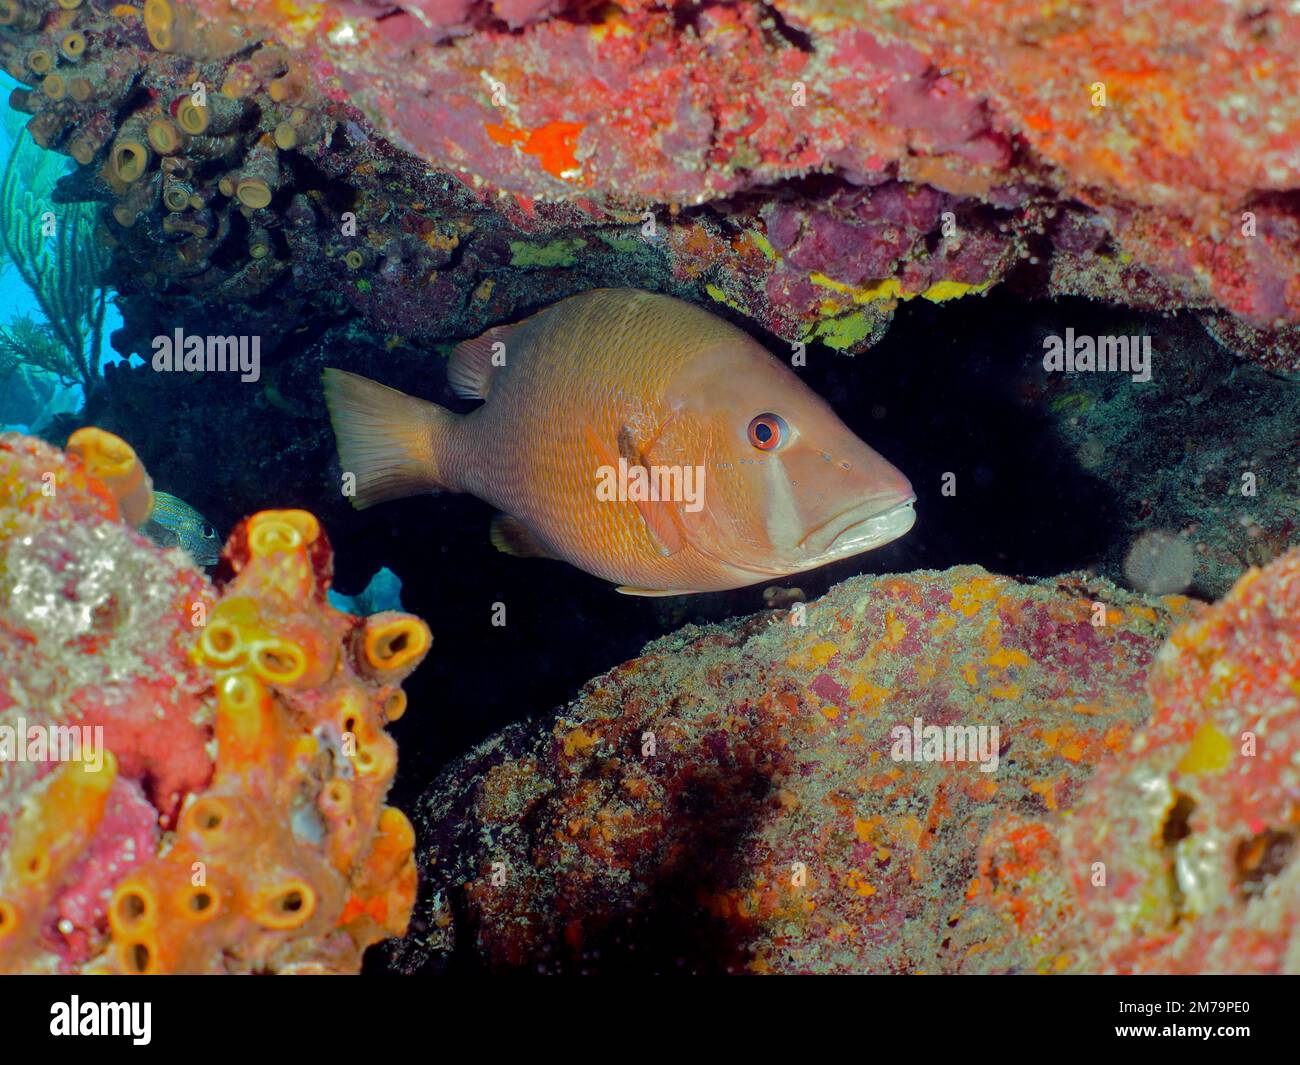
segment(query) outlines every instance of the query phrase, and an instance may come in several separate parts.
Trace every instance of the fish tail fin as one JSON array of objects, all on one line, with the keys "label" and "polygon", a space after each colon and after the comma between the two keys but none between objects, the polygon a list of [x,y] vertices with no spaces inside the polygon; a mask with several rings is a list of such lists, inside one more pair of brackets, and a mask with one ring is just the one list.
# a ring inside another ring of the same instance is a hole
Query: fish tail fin
[{"label": "fish tail fin", "polygon": [[321,375],[342,471],[355,477],[353,504],[359,510],[384,501],[453,488],[444,469],[449,440],[459,418],[453,412],[361,376],[329,367]]}]

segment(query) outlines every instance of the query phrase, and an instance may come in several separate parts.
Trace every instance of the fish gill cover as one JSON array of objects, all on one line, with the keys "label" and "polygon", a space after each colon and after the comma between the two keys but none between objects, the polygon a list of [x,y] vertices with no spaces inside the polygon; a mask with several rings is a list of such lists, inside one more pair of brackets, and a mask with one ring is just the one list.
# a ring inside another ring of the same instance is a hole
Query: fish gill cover
[{"label": "fish gill cover", "polygon": [[1300,15],[1286,5],[1081,2],[411,0],[392,2],[0,0],[0,59],[7,81],[0,205],[0,971],[19,973],[1300,973],[1300,658]]}]

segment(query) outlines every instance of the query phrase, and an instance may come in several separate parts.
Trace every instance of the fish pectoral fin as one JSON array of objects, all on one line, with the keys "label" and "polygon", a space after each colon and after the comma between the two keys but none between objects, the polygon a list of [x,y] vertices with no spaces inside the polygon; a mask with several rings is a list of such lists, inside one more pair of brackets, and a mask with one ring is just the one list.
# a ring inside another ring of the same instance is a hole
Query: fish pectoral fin
[{"label": "fish pectoral fin", "polygon": [[[632,498],[652,543],[660,555],[668,558],[686,547],[687,540],[677,500],[653,500]],[[654,446],[664,434],[664,429],[674,419],[670,418],[657,428],[654,438],[647,442],[640,441],[632,427],[626,424],[621,426],[617,438],[618,456],[626,462],[630,471],[644,471],[647,476],[655,469]]]},{"label": "fish pectoral fin", "polygon": [[180,538],[177,532],[155,521],[151,520],[138,527],[140,532],[157,545],[165,547],[173,547],[180,546]]},{"label": "fish pectoral fin", "polygon": [[498,514],[493,519],[490,530],[490,540],[494,547],[503,553],[517,557],[530,558],[557,558],[551,550],[542,545],[535,535],[517,518],[504,514]]},{"label": "fish pectoral fin", "polygon": [[616,591],[623,595],[649,597],[666,597],[695,594],[693,590],[671,589],[652,589],[630,586],[617,586]]},{"label": "fish pectoral fin", "polygon": [[635,505],[646,528],[647,534],[661,556],[670,557],[683,549],[687,542],[681,526],[676,503],[664,501],[637,501]]}]

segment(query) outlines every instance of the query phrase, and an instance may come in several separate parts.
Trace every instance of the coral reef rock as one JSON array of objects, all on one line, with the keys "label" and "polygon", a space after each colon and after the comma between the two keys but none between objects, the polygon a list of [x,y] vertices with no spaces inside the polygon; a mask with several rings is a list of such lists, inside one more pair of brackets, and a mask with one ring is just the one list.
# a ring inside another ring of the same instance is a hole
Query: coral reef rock
[{"label": "coral reef rock", "polygon": [[1221,602],[1175,632],[1155,661],[1149,681],[1154,707],[1150,722],[1117,757],[1101,768],[1067,819],[1008,819],[992,828],[983,847],[976,905],[1038,935],[1077,967],[1108,972],[1300,973],[1300,855],[1295,847],[1300,816],[1300,552],[1294,550],[1263,570],[1251,570]]},{"label": "coral reef rock", "polygon": [[226,545],[214,587],[180,551],[158,549],[130,526],[150,505],[150,481],[129,445],[109,434],[90,428],[73,435],[68,455],[22,435],[0,435],[0,972],[354,972],[367,945],[405,930],[416,887],[412,828],[401,812],[383,804],[396,768],[396,747],[384,728],[406,708],[401,683],[429,649],[429,631],[418,618],[389,612],[358,619],[327,604],[333,556],[317,520],[304,510],[262,511],[240,524]]},{"label": "coral reef rock", "polygon": [[391,960],[402,971],[458,965],[503,969],[812,972],[1032,971],[1069,965],[985,909],[963,916],[979,874],[979,845],[996,816],[1039,818],[1074,806],[1099,763],[1126,750],[1152,710],[1145,681],[1172,626],[1197,615],[1198,605],[1184,597],[1146,598],[1079,575],[1026,583],[967,568],[848,580],[817,601],[705,628],[689,627],[649,645],[641,656],[594,680],[547,725],[515,725],[452,766],[426,795],[416,818],[425,891],[411,930]]},{"label": "coral reef rock", "polygon": [[83,169],[63,183],[64,199],[103,201],[100,240],[114,248],[126,326],[114,340],[119,352],[149,356],[149,339],[182,324],[192,334],[222,334],[225,306],[237,301],[269,347],[310,319],[353,306],[381,330],[418,342],[466,336],[599,282],[650,288],[731,308],[785,339],[859,351],[876,342],[901,300],[947,301],[1007,282],[1032,295],[1078,294],[1149,309],[1195,308],[1230,345],[1275,368],[1300,369],[1300,221],[1293,198],[1300,172],[1292,146],[1300,135],[1300,15],[1239,0],[1201,7],[1164,0],[1092,0],[1066,7],[970,0],[949,4],[782,0],[761,4],[628,0],[618,5],[552,0],[294,4],[279,0],[149,0],[140,8],[97,0],[13,0],[0,15],[0,62],[24,85],[11,96],[38,144],[69,154]]}]

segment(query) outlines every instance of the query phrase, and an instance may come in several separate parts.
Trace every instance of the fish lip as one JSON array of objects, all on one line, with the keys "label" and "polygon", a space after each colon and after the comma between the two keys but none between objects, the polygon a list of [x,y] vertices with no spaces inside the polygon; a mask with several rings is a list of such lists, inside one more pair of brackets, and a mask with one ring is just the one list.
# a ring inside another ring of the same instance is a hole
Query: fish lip
[{"label": "fish lip", "polygon": [[872,550],[899,538],[907,533],[915,523],[915,495],[885,510],[850,523],[835,536],[821,557],[828,561]]},{"label": "fish lip", "polygon": [[[825,539],[825,548],[817,557],[825,557],[860,539],[864,542],[871,540],[870,536],[856,537],[843,544],[845,535],[860,526],[871,525],[871,532],[885,532],[891,525],[902,524],[904,512],[911,510],[916,500],[915,493],[901,497],[896,494],[868,498],[830,518],[808,531],[798,543],[799,548],[808,547],[811,541]],[[877,543],[884,543],[896,538],[910,529],[915,518],[914,513],[901,529]]]},{"label": "fish lip", "polygon": [[[873,497],[829,519],[806,535],[800,542],[800,547],[819,531],[836,522],[846,519],[824,551],[815,556],[774,566],[763,566],[748,562],[739,562],[716,555],[697,545],[701,554],[729,568],[748,574],[780,580],[885,544],[904,535],[916,521],[912,505],[917,501],[914,493],[901,498],[897,495]],[[845,534],[867,523],[877,523],[872,526],[873,535],[861,537],[861,547],[856,537],[842,544]],[[879,503],[892,498],[895,502],[864,517],[860,516],[864,508],[873,503]],[[889,535],[882,535],[881,530],[887,530]]]}]

